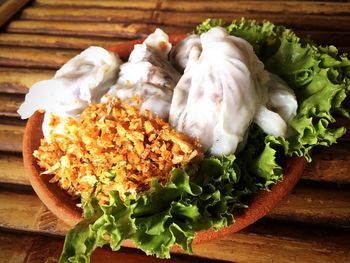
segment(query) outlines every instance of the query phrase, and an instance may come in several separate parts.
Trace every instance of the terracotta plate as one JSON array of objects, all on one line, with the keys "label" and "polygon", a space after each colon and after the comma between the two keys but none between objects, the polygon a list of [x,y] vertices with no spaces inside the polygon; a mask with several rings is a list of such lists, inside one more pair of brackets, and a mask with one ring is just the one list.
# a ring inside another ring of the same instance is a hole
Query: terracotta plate
[{"label": "terracotta plate", "polygon": [[[46,206],[58,217],[69,225],[73,226],[81,220],[81,209],[78,208],[75,201],[55,184],[49,183],[50,176],[40,176],[39,168],[33,155],[33,151],[39,148],[41,138],[43,138],[42,128],[43,114],[37,112],[28,120],[24,135],[23,148],[23,154],[24,164],[32,186],[39,197]],[[250,202],[249,208],[236,215],[236,222],[232,225],[217,231],[210,230],[198,232],[193,243],[199,243],[211,240],[226,234],[236,232],[253,223],[268,213],[285,196],[291,191],[299,179],[305,167],[306,163],[305,158],[295,157],[288,160],[284,168],[284,180],[272,187],[272,191],[268,192],[260,192],[253,197]],[[118,44],[110,48],[110,50],[117,52],[122,59],[126,60],[133,48],[134,44],[141,43],[143,39]],[[175,35],[170,37],[171,42],[175,44],[179,41],[184,38],[184,35]]]}]

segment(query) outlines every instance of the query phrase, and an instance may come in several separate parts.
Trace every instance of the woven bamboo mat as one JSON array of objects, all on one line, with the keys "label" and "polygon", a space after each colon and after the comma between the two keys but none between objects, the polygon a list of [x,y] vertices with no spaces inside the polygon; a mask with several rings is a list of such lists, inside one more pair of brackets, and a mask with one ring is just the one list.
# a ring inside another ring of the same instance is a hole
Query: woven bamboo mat
[{"label": "woven bamboo mat", "polygon": [[[142,37],[159,27],[170,33],[187,33],[192,31],[197,24],[208,17],[219,18],[229,21],[243,17],[260,21],[267,20],[293,28],[301,36],[309,36],[319,44],[334,44],[343,52],[350,52],[350,1],[191,1],[129,0],[125,1],[99,0],[55,0],[13,1],[0,1],[0,55],[0,256],[0,262],[55,262],[59,256],[67,226],[48,211],[31,189],[23,167],[21,153],[22,139],[25,122],[20,120],[16,111],[29,87],[37,81],[50,78],[62,64],[88,46],[97,45],[107,48],[120,41]],[[315,151],[313,156],[314,162],[308,166],[295,190],[286,198],[266,217],[243,231],[194,247],[194,255],[174,254],[172,262],[205,262],[224,261],[249,262],[350,262],[350,133],[348,132],[337,145]],[[133,249],[125,248],[121,252],[112,253],[107,249],[99,249],[92,262],[114,260],[118,262],[152,262],[156,260]],[[350,130],[350,121],[339,117],[339,121]]]}]

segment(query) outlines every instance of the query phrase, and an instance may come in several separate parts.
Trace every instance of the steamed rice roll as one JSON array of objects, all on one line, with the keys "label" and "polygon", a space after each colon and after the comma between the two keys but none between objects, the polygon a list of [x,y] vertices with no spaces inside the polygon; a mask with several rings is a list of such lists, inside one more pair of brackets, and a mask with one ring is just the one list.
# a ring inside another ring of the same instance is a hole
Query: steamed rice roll
[{"label": "steamed rice roll", "polygon": [[[45,110],[43,128],[44,137],[48,138],[52,130],[49,124],[51,120],[51,113],[63,119],[67,117],[79,117],[80,113],[92,102],[97,103],[110,87],[116,80],[121,61],[117,55],[100,47],[89,47],[81,53],[70,60],[60,68],[52,79],[40,81],[32,86],[25,98],[24,102],[20,107],[18,111],[22,119],[28,118],[38,110]],[[54,132],[61,132],[59,128]]]},{"label": "steamed rice roll", "polygon": [[[184,50],[174,49],[178,52],[174,55],[180,65],[183,61],[187,61],[184,74],[175,88],[169,116],[170,123],[178,130],[185,133],[193,138],[198,138],[203,146],[203,150],[215,155],[235,153],[239,144],[241,147],[250,124],[254,121],[267,133],[277,136],[287,136],[287,122],[296,114],[296,104],[295,95],[285,84],[275,79],[271,79],[262,62],[256,56],[251,45],[243,39],[229,35],[222,27],[216,27],[200,35],[200,48],[197,43],[191,44],[195,38],[191,36],[187,45],[182,43]],[[283,104],[287,101],[291,105],[290,109]],[[275,125],[269,125],[269,121],[276,121]]]},{"label": "steamed rice roll", "polygon": [[254,122],[258,124],[262,128],[265,133],[272,135],[276,137],[280,136],[287,137],[293,135],[293,130],[289,125],[291,121],[296,115],[298,106],[295,94],[293,90],[289,88],[286,82],[285,82],[275,74],[269,73],[270,80],[266,83],[267,93],[267,97],[264,102],[258,109],[254,117]]},{"label": "steamed rice roll", "polygon": [[180,75],[169,62],[168,58],[170,50],[172,46],[167,35],[162,30],[158,29],[155,32],[148,36],[142,44],[135,45],[134,49],[131,53],[128,62],[122,65],[120,69],[119,79],[106,96],[106,98],[111,97],[117,97],[123,100],[130,99],[130,103],[134,104],[132,99],[136,97],[140,99],[139,105],[142,111],[149,110],[167,121],[174,87],[178,82]]}]

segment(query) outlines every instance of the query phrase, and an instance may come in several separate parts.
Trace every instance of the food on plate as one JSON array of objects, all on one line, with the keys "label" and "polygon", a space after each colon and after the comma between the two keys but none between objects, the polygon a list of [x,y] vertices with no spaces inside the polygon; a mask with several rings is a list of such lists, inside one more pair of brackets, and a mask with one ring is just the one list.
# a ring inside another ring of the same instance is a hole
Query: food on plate
[{"label": "food on plate", "polygon": [[[235,212],[249,206],[249,197],[262,190],[267,190],[283,179],[283,157],[302,156],[311,162],[310,151],[317,145],[330,145],[345,133],[345,128],[334,126],[336,113],[349,117],[349,112],[341,105],[350,90],[350,61],[337,53],[335,47],[320,47],[313,43],[299,38],[289,29],[266,22],[262,24],[242,19],[226,25],[220,20],[207,20],[197,27],[196,34],[189,37],[173,48],[164,32],[157,30],[140,45],[136,45],[128,61],[120,66],[117,54],[108,56],[100,66],[71,69],[69,77],[62,79],[58,77],[40,84],[40,89],[50,89],[51,83],[69,83],[69,87],[58,86],[64,91],[52,108],[46,100],[54,100],[48,95],[38,101],[36,89],[30,92],[19,112],[26,119],[36,110],[45,110],[50,117],[46,124],[49,130],[35,154],[42,169],[42,176],[53,174],[53,183],[57,182],[69,192],[82,198],[83,220],[67,234],[60,262],[88,262],[94,249],[109,244],[113,250],[118,250],[123,240],[130,240],[146,254],[168,259],[172,245],[177,245],[190,253],[193,239],[198,231],[209,229],[218,230],[235,222]],[[90,86],[91,77],[82,85],[82,75],[90,76],[106,65],[113,73],[100,78],[91,88],[97,95],[79,96],[86,85]],[[80,103],[72,113],[62,106],[74,102],[77,97]]]},{"label": "food on plate", "polygon": [[170,63],[168,59],[168,55],[171,49],[172,45],[169,41],[168,35],[158,28],[156,31],[148,36],[142,44],[136,44],[129,57],[129,61],[120,66],[120,73],[117,82],[109,91],[106,97],[117,97],[123,100],[129,99],[132,104],[132,98],[136,96],[143,98],[139,106],[142,110],[150,110],[150,111],[166,120],[168,119],[169,111],[174,88],[180,77],[180,75]]},{"label": "food on plate", "polygon": [[[45,139],[42,140],[39,149],[34,152],[34,156],[38,159],[38,163],[44,170],[43,174],[52,174],[56,175],[51,179],[52,184],[58,182],[59,186],[72,195],[81,197],[83,206],[90,200],[92,196],[96,196],[101,203],[109,203],[109,191],[118,191],[122,199],[127,194],[134,194],[144,191],[149,188],[150,182],[155,179],[160,183],[165,184],[170,180],[170,172],[173,168],[180,167],[201,156],[198,143],[184,135],[175,131],[172,127],[158,116],[154,116],[148,111],[141,115],[137,108],[117,99],[112,99],[105,103],[91,104],[86,108],[78,119],[69,117],[64,121],[62,134],[52,134],[49,141]],[[59,125],[59,116],[52,116],[51,120],[58,119],[51,125]]]},{"label": "food on plate", "polygon": [[[174,89],[174,95],[171,105],[169,121],[178,130],[194,138],[199,138],[205,152],[208,151],[214,155],[230,154],[235,153],[239,144],[244,142],[245,135],[253,120],[262,128],[264,132],[276,136],[287,136],[287,123],[280,115],[267,107],[268,100],[270,106],[283,104],[279,96],[270,97],[283,90],[284,97],[288,98],[293,108],[290,112],[285,110],[285,114],[289,113],[296,116],[297,102],[293,91],[284,85],[282,81],[276,81],[277,77],[269,79],[269,74],[264,69],[264,65],[256,56],[251,45],[244,39],[229,35],[223,27],[214,27],[200,36],[200,49],[197,40],[194,45],[182,44],[184,51],[179,48],[177,58],[181,61],[186,60],[179,58],[181,54],[188,54],[188,58],[183,75]],[[195,37],[191,36],[183,40],[192,42]],[[267,82],[271,87],[268,91]],[[291,116],[285,116],[288,120]],[[274,124],[270,124],[271,119]]]},{"label": "food on plate", "polygon": [[[95,103],[99,101],[103,95],[107,92],[111,85],[115,82],[121,61],[117,55],[100,47],[89,47],[80,54],[70,60],[60,68],[52,79],[40,81],[32,86],[25,98],[25,102],[21,106],[18,111],[23,119],[29,118],[36,110],[45,110],[43,129],[44,135],[47,139],[52,131],[49,124],[51,121],[51,114],[58,116],[63,120],[67,117],[79,117],[80,113],[91,103]],[[56,126],[55,132],[60,132],[62,126]]]},{"label": "food on plate", "polygon": [[265,85],[266,90],[265,91],[264,98],[262,99],[264,103],[260,105],[256,112],[254,116],[254,121],[257,125],[261,127],[265,133],[275,136],[275,137],[282,136],[287,138],[293,136],[295,133],[293,129],[290,125],[290,123],[297,114],[297,109],[298,105],[296,99],[294,91],[290,88],[289,88],[288,84],[276,75],[269,72],[269,79]]}]

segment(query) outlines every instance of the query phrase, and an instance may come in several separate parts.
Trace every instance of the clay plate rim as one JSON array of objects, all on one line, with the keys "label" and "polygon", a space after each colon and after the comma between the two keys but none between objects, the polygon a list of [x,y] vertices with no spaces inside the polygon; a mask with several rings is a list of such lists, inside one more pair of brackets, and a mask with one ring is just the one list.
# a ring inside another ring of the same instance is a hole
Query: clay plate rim
[{"label": "clay plate rim", "polygon": [[[73,226],[79,222],[82,218],[82,210],[76,206],[76,201],[55,184],[49,182],[51,176],[40,176],[40,169],[33,155],[34,150],[39,149],[40,141],[43,136],[42,129],[43,113],[37,112],[29,118],[26,126],[23,139],[23,159],[25,168],[31,184],[37,195],[50,211],[67,224]],[[293,157],[288,159],[284,168],[284,180],[273,186],[270,192],[262,191],[256,194],[251,200],[248,208],[235,215],[235,223],[217,231],[211,230],[198,231],[192,244],[196,244],[212,240],[225,235],[236,232],[255,222],[267,214],[274,207],[289,193],[290,193],[298,181],[306,165],[306,160],[302,157]],[[134,44],[141,43],[143,39],[119,43],[109,49],[117,53],[125,61],[133,48]],[[170,41],[175,44],[184,38],[186,35],[170,35]],[[132,246],[131,242],[123,242],[127,246]]]}]

